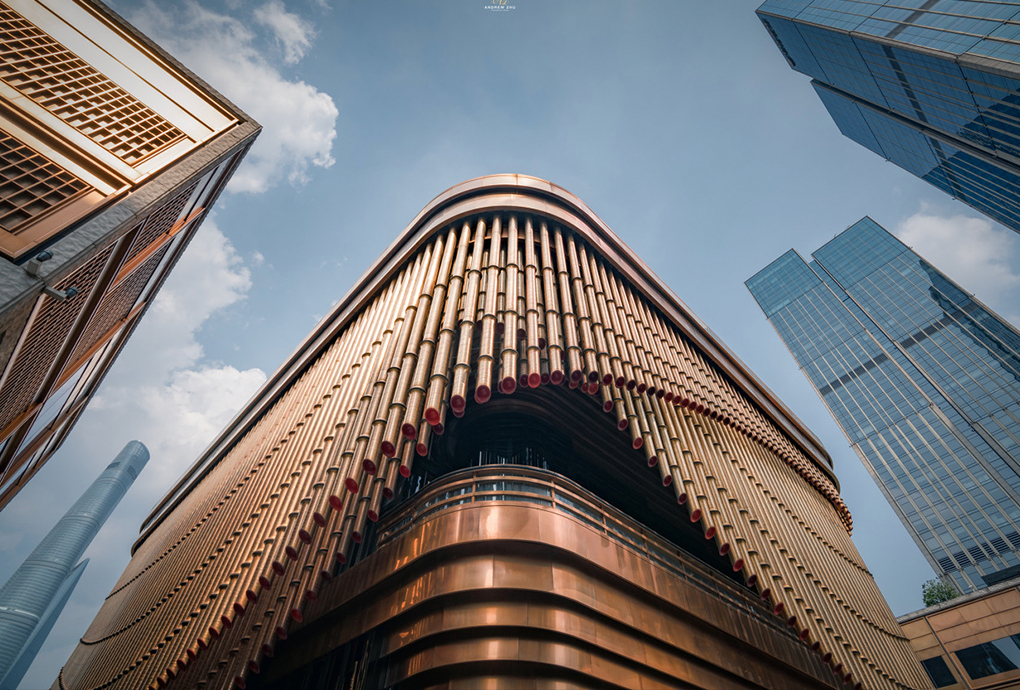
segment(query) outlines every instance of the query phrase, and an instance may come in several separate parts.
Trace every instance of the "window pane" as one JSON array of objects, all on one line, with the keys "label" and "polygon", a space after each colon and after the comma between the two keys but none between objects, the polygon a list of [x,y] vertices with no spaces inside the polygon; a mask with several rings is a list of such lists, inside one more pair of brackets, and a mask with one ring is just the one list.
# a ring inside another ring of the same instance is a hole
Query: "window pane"
[{"label": "window pane", "polygon": [[944,658],[940,656],[922,661],[922,664],[927,672],[933,684],[936,688],[940,688],[955,684],[957,681],[948,667]]}]

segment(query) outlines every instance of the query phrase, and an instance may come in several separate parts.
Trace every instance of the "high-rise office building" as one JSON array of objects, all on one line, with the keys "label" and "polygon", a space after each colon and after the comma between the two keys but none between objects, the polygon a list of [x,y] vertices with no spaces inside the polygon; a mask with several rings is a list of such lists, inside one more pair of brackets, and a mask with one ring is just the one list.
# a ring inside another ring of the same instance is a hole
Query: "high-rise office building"
[{"label": "high-rise office building", "polygon": [[929,683],[850,539],[851,523],[827,454],[810,432],[579,199],[551,183],[520,175],[497,175],[461,183],[431,201],[219,436],[145,521],[131,562],[59,676],[58,688],[662,688],[924,688]]},{"label": "high-rise office building", "polygon": [[77,562],[144,467],[149,459],[148,449],[138,441],[131,441],[72,506],[0,589],[0,687],[16,688],[69,597],[85,566]]},{"label": "high-rise office building", "polygon": [[62,442],[258,132],[259,126],[103,5],[95,0],[3,0],[0,4],[0,509],[20,490]]},{"label": "high-rise office building", "polygon": [[897,3],[890,0],[766,0],[757,13],[792,68],[813,78],[812,84],[841,133],[1010,228],[1020,233],[1020,7],[1011,2],[961,2],[954,0]]},{"label": "high-rise office building", "polygon": [[1020,574],[1020,333],[869,218],[864,218],[816,251],[809,265],[792,249],[746,282],[747,286],[936,572],[951,579],[964,592]]}]

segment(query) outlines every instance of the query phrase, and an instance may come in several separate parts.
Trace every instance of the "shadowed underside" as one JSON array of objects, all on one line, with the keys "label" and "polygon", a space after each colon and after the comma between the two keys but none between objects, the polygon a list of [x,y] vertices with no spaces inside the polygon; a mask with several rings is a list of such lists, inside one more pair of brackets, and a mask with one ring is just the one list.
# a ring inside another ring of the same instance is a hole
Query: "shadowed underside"
[{"label": "shadowed underside", "polygon": [[850,517],[818,442],[581,202],[551,184],[520,176],[494,176],[462,184],[433,201],[230,425],[148,520],[129,566],[63,671],[58,683],[68,688],[207,687],[243,686],[323,591],[410,471],[416,454],[424,455],[453,419],[495,398],[552,385],[601,406],[601,424],[626,436],[631,449],[612,461],[655,468],[663,490],[676,496],[675,519],[691,521],[779,619],[844,682],[869,688],[930,687],[849,537]]}]

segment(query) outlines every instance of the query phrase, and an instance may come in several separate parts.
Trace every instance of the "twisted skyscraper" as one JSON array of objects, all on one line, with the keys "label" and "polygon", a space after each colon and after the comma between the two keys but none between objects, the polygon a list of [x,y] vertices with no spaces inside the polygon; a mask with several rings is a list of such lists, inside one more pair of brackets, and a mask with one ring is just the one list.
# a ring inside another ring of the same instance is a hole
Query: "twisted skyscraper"
[{"label": "twisted skyscraper", "polygon": [[47,631],[42,631],[42,638],[35,633],[45,626],[51,628],[82,569],[75,565],[149,459],[148,449],[138,441],[131,440],[47,535],[0,590],[0,687],[15,687],[19,679],[7,678],[13,668],[22,675],[32,661],[24,656],[25,652],[34,657]]}]

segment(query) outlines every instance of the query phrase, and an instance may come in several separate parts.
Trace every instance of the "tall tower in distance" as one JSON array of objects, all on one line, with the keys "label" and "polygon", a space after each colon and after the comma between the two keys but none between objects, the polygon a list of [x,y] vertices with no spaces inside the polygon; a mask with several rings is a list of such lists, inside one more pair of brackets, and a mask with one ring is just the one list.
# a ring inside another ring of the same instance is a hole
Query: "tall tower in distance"
[{"label": "tall tower in distance", "polygon": [[144,521],[129,564],[53,686],[70,690],[358,688],[362,690],[561,688],[807,690],[928,688],[928,680],[850,538],[851,523],[829,456],[812,434],[580,199],[552,183],[522,175],[493,175],[457,184],[429,203],[229,424]]},{"label": "tall tower in distance", "polygon": [[0,510],[33,477],[68,435],[106,373],[259,132],[258,125],[97,0],[0,0]]},{"label": "tall tower in distance", "polygon": [[1020,574],[1020,333],[869,218],[864,218],[813,253],[810,265],[791,249],[745,283],[935,571],[967,592]]},{"label": "tall tower in distance", "polygon": [[[84,567],[77,562],[149,460],[148,449],[139,441],[131,441],[72,506],[0,589],[0,687],[16,688],[66,602]],[[12,670],[21,674],[17,679],[10,677]]]},{"label": "tall tower in distance", "polygon": [[846,136],[1015,231],[1020,232],[1020,34],[1017,30],[1020,8],[1014,3],[931,1],[899,4],[888,0],[766,0],[756,12],[792,68],[813,78],[811,83],[841,132]]}]

